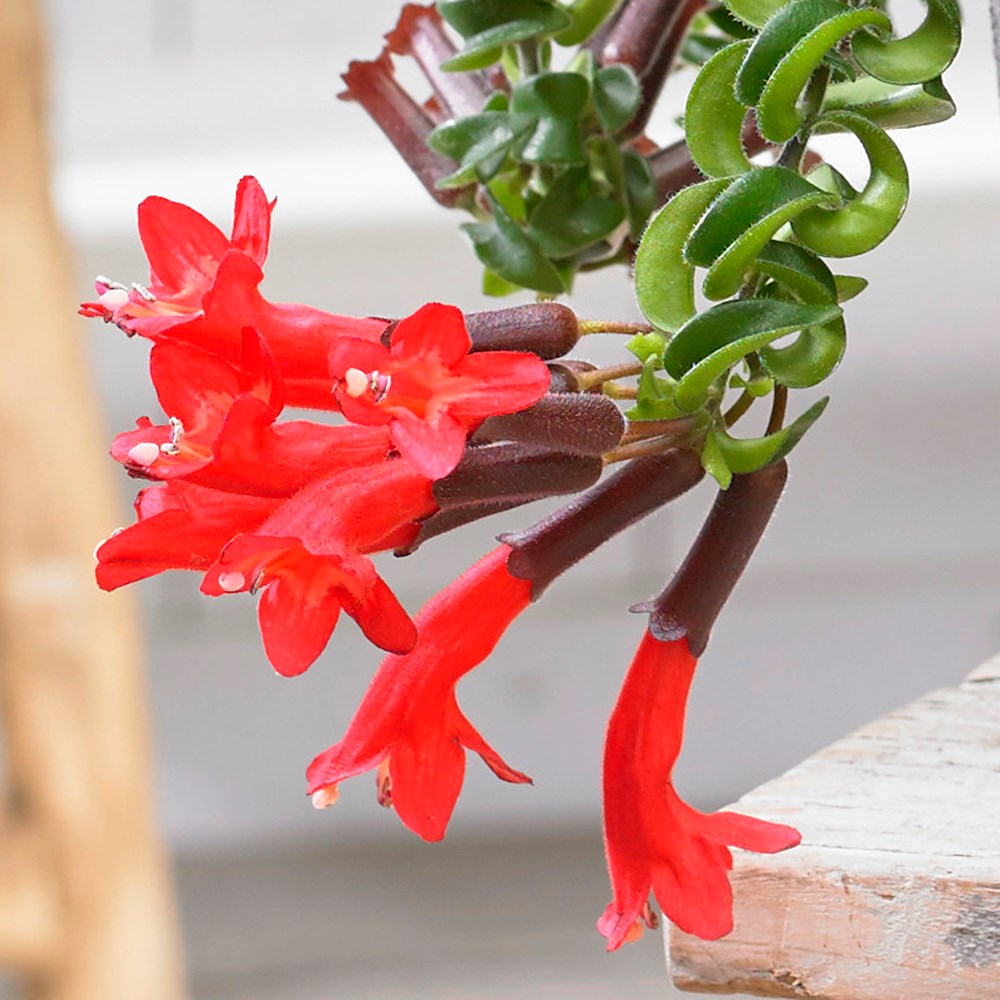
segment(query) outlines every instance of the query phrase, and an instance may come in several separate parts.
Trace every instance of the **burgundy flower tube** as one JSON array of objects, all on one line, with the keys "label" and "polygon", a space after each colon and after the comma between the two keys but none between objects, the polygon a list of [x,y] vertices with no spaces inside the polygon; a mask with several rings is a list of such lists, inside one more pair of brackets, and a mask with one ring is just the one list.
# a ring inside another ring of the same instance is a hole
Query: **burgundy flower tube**
[{"label": "burgundy flower tube", "polygon": [[348,89],[339,95],[341,99],[360,103],[389,139],[432,197],[443,206],[453,206],[462,196],[461,189],[439,190],[436,182],[454,171],[451,161],[432,151],[425,142],[435,124],[430,115],[413,100],[395,79],[390,56],[387,49],[377,59],[369,61],[353,60],[342,77]]}]

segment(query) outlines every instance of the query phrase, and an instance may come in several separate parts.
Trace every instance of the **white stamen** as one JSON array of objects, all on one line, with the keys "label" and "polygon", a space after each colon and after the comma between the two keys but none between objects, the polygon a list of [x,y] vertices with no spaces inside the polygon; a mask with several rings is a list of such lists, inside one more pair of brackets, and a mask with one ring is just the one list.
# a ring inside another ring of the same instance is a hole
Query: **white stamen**
[{"label": "white stamen", "polygon": [[364,372],[356,368],[350,368],[345,373],[344,380],[346,393],[353,398],[358,398],[364,394],[369,388],[369,376]]},{"label": "white stamen", "polygon": [[160,450],[165,454],[171,456],[179,454],[180,450],[179,441],[184,432],[184,427],[182,421],[176,417],[170,417],[168,422],[171,430],[171,441],[160,445]]},{"label": "white stamen", "polygon": [[226,593],[235,593],[243,590],[246,586],[246,579],[242,573],[236,572],[222,572],[218,578],[218,583],[221,590]]},{"label": "white stamen", "polygon": [[131,286],[134,291],[143,299],[148,302],[152,302],[156,301],[155,297],[149,290],[149,289],[139,283],[133,282]]},{"label": "white stamen", "polygon": [[337,784],[333,784],[317,790],[310,798],[315,809],[325,809],[335,804],[339,797],[339,790]]},{"label": "white stamen", "polygon": [[100,295],[98,300],[100,304],[112,312],[114,312],[128,304],[129,300],[129,295],[127,291],[119,288],[109,288]]},{"label": "white stamen", "polygon": [[114,289],[127,291],[127,286],[103,275],[98,275],[95,280],[95,284],[99,292],[104,292],[110,289]]},{"label": "white stamen", "polygon": [[152,465],[160,455],[160,447],[153,442],[141,442],[130,449],[127,455],[129,461],[137,465],[148,467]]}]

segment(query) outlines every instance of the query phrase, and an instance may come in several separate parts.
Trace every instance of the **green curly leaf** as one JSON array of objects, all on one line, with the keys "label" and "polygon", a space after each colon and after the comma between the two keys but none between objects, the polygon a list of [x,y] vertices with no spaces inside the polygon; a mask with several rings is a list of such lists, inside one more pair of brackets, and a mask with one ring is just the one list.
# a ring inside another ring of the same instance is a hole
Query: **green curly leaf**
[{"label": "green curly leaf", "polygon": [[557,180],[531,213],[527,233],[536,245],[550,258],[567,257],[607,236],[625,220],[625,210],[619,202],[599,196],[595,191],[586,167],[570,168]]},{"label": "green curly leaf", "polygon": [[593,102],[602,130],[608,135],[614,135],[627,125],[633,118],[641,102],[641,90],[638,79],[631,67],[624,65],[612,65],[598,70],[594,75],[593,86]]},{"label": "green curly leaf", "polygon": [[723,179],[708,181],[685,188],[679,192],[653,217],[642,238],[635,260],[635,289],[640,308],[650,323],[663,330],[675,331],[695,315],[694,282],[695,267],[684,259],[682,251],[693,229],[708,207],[730,182]]},{"label": "green curly leaf", "polygon": [[[815,71],[823,62],[828,52],[836,47],[844,40],[862,29],[880,29],[887,33],[891,31],[891,22],[883,12],[870,8],[849,10],[842,9],[799,38],[783,57],[769,77],[758,99],[756,111],[758,128],[763,136],[773,142],[785,142],[797,133],[803,123],[802,114],[797,105],[800,95]],[[793,6],[807,5],[811,8],[826,0],[797,0]]]},{"label": "green curly leaf", "polygon": [[742,144],[742,129],[747,110],[734,94],[734,80],[750,46],[750,41],[740,41],[723,48],[706,63],[692,84],[687,101],[685,115],[685,134],[692,158],[701,171],[709,177],[723,177],[741,174],[753,168]]},{"label": "green curly leaf", "polygon": [[483,181],[489,180],[502,168],[508,149],[534,126],[536,120],[528,115],[520,115],[499,111],[488,111],[447,122],[433,130],[426,141],[432,149],[460,163],[459,170],[439,182],[438,187],[447,187],[479,178]]},{"label": "green curly leaf", "polygon": [[466,40],[463,51],[441,65],[447,71],[463,71],[482,68],[498,60],[503,47],[531,39],[552,35],[569,27],[573,20],[566,11],[545,0],[443,0],[437,4],[441,16]]},{"label": "green curly leaf", "polygon": [[955,103],[939,77],[922,84],[906,86],[886,83],[870,77],[864,77],[856,81],[832,85],[828,88],[824,105],[825,110],[847,110],[861,115],[885,129],[906,128],[938,123],[950,119],[955,113]]},{"label": "green curly leaf", "polygon": [[880,80],[896,84],[918,84],[937,78],[952,62],[959,48],[962,34],[960,9],[955,0],[926,0],[928,8],[925,19],[915,31],[904,38],[883,40],[872,37],[858,37],[853,44],[853,57],[866,72]]},{"label": "green curly leaf", "polygon": [[[844,111],[824,113],[819,123],[852,132],[859,138],[869,159],[870,173],[864,189],[837,208],[812,208],[791,221],[793,230],[800,241],[819,255],[834,257],[854,256],[871,250],[885,239],[895,227],[904,210],[908,196],[908,172],[902,156],[895,144],[881,128],[860,115]],[[822,167],[808,175],[819,183],[841,190],[850,189],[845,180],[830,169]]]},{"label": "green curly leaf", "polygon": [[759,252],[782,227],[797,216],[815,206],[836,203],[836,199],[791,170],[777,165],[756,169],[737,178],[718,196],[690,235],[683,252],[689,263],[710,267],[703,284],[703,292],[710,300],[720,300],[735,294],[744,282]]},{"label": "green curly leaf", "polygon": [[673,399],[680,409],[690,413],[704,405],[713,383],[745,356],[794,331],[831,322],[842,314],[838,305],[810,305],[767,299],[746,299],[717,305],[694,317],[673,336],[662,360],[667,374],[678,380]]}]

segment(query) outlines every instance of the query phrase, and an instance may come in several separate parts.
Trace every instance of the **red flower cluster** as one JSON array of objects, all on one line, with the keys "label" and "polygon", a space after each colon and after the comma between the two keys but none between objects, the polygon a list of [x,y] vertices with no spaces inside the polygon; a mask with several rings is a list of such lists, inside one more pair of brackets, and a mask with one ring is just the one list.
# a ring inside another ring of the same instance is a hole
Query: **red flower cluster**
[{"label": "red flower cluster", "polygon": [[[259,292],[273,208],[254,179],[245,177],[238,186],[233,231],[229,238],[198,213],[162,198],[149,198],[139,208],[140,233],[152,268],[149,288],[98,280],[99,298],[80,309],[153,341],[149,371],[166,419],[158,425],[146,417],[113,441],[112,455],[133,476],[154,481],[136,499],[137,520],[98,546],[97,581],[107,591],[171,568],[198,570],[205,595],[259,594],[258,615],[266,655],[283,676],[305,671],[324,649],[343,610],[375,645],[388,651],[343,738],[313,760],[307,786],[317,808],[336,802],[339,781],[376,769],[378,801],[395,807],[403,824],[428,841],[443,838],[464,779],[466,749],[474,751],[505,782],[529,783],[486,742],[457,706],[456,683],[488,657],[510,623],[561,573],[617,533],[694,486],[704,474],[696,454],[679,449],[636,458],[598,483],[604,453],[620,443],[624,421],[612,400],[577,391],[571,364],[565,368],[566,390],[546,396],[551,374],[541,359],[558,357],[577,340],[576,319],[563,307],[527,307],[466,318],[454,307],[431,303],[399,322],[336,316],[304,306],[270,303]],[[720,937],[732,927],[731,846],[772,853],[799,842],[796,830],[730,813],[702,814],[682,801],[672,787],[672,769],[680,751],[687,693],[711,627],[773,511],[786,476],[782,463],[735,479],[719,497],[690,554],[664,593],[644,607],[651,619],[609,723],[604,766],[605,837],[614,898],[597,925],[612,951],[656,923],[649,892],[680,927],[704,938]],[[411,550],[434,535],[496,510],[589,487],[589,491],[527,530],[501,536],[502,544],[428,602],[413,621],[370,561],[375,552]],[[343,423],[282,419],[286,404],[337,411]],[[514,344],[532,351],[487,349]]]},{"label": "red flower cluster", "polygon": [[[97,280],[98,299],[80,307],[83,315],[96,316],[153,341],[149,370],[167,422],[157,425],[145,417],[113,442],[112,455],[133,475],[161,483],[141,491],[136,502],[137,522],[106,540],[97,550],[99,585],[108,590],[171,568],[204,571],[202,592],[213,595],[260,591],[259,620],[267,656],[278,671],[289,676],[304,671],[323,651],[342,609],[352,616],[373,643],[396,654],[407,654],[418,640],[416,627],[367,557],[412,543],[422,521],[437,511],[432,482],[450,474],[461,458],[467,438],[488,416],[517,412],[537,402],[549,387],[549,371],[539,357],[521,352],[485,351],[469,356],[471,344],[462,315],[455,307],[431,303],[387,330],[387,321],[336,316],[306,306],[270,303],[259,292],[273,209],[255,178],[243,178],[237,189],[234,226],[229,239],[200,213],[163,198],[148,198],[139,207],[139,229],[152,271],[148,288]],[[305,420],[279,420],[286,404],[340,411],[349,423],[336,426]]]}]

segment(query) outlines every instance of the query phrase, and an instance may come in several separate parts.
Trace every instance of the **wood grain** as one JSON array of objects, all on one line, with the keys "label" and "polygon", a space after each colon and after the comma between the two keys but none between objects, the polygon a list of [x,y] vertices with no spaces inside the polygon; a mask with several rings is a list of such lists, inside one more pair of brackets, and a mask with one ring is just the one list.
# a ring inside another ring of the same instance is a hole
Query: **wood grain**
[{"label": "wood grain", "polygon": [[738,852],[734,869],[735,927],[729,938],[703,943],[673,928],[669,932],[671,970],[676,986],[689,991],[828,1000],[996,1000],[1000,995],[1000,656],[982,666],[957,687],[934,692],[866,726],[744,797],[735,809],[797,826],[803,833],[803,846],[772,858]]}]

